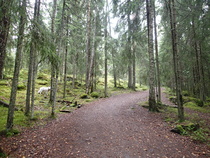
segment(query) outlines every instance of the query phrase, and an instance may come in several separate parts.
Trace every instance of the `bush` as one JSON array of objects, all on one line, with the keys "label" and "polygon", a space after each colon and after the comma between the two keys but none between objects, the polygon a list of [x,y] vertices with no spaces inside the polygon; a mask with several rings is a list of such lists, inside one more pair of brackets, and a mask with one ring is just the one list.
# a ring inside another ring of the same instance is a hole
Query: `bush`
[{"label": "bush", "polygon": [[97,92],[92,92],[91,95],[91,97],[96,98],[100,97],[99,96],[99,93]]}]

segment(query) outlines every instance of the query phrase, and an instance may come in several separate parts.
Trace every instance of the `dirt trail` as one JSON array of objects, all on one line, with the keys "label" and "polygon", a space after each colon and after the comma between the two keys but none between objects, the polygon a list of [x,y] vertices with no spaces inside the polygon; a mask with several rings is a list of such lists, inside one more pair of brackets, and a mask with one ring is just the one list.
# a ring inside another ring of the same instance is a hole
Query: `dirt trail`
[{"label": "dirt trail", "polygon": [[190,158],[195,157],[204,158],[210,156],[206,154],[206,147],[201,144],[195,144],[188,138],[170,132],[170,128],[166,123],[161,120],[161,116],[156,113],[151,113],[146,109],[139,106],[135,103],[146,101],[148,100],[148,91],[143,92],[136,92],[128,94],[123,94],[100,100],[86,105],[82,108],[75,111],[69,114],[64,114],[55,121],[52,122],[45,126],[32,130],[25,131],[25,132],[18,136],[1,140],[0,145],[10,156],[8,157],[53,158],[124,158],[168,158]]}]

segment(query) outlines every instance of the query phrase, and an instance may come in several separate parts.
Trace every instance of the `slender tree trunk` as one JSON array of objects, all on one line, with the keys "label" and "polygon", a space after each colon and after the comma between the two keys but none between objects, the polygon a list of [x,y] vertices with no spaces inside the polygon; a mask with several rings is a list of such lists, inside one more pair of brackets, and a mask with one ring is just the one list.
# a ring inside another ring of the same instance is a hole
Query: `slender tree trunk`
[{"label": "slender tree trunk", "polygon": [[90,79],[89,76],[90,61],[91,59],[90,60],[91,56],[91,0],[88,0],[87,5],[87,29],[86,27],[87,31],[87,35],[86,46],[86,53],[87,57],[86,64],[86,93],[89,93],[89,89],[88,85],[89,85],[88,83]]},{"label": "slender tree trunk", "polygon": [[157,33],[156,18],[155,3],[155,1],[153,1],[154,5],[153,3],[154,11],[154,26],[155,42],[155,47],[156,63],[156,70],[157,74],[156,72],[157,82],[157,90],[158,88],[157,92],[158,90],[157,95],[157,102],[160,103],[161,101],[161,92],[160,77],[159,62],[158,48]]},{"label": "slender tree trunk", "polygon": [[[68,49],[68,43],[66,40],[66,47],[64,57],[65,62],[64,63],[64,79],[63,94],[63,98],[67,97],[66,96],[66,91],[67,77],[67,63]],[[69,35],[68,36],[68,31],[69,31],[67,27],[66,34],[67,39]],[[69,15],[67,18],[67,25],[69,22]],[[73,81],[75,77],[73,74]]]},{"label": "slender tree trunk", "polygon": [[176,94],[178,106],[178,117],[180,121],[184,121],[184,111],[182,99],[181,86],[180,78],[179,65],[178,53],[177,44],[177,40],[176,23],[176,13],[174,0],[169,0],[170,16],[171,31],[172,37],[172,43],[173,53],[174,71],[175,76],[176,90]]},{"label": "slender tree trunk", "polygon": [[96,28],[96,18],[94,18],[93,25],[94,26],[93,31],[93,35],[92,39],[93,37],[92,44],[92,49],[91,53],[89,67],[90,65],[89,69],[88,76],[87,88],[89,90],[85,93],[89,93],[93,91],[93,83],[94,69],[95,49],[96,49],[95,44]]},{"label": "slender tree trunk", "polygon": [[115,59],[114,52],[114,48],[112,48],[112,57],[113,67],[113,71],[114,83],[114,87],[117,87],[117,76],[116,72]]},{"label": "slender tree trunk", "polygon": [[[51,116],[54,117],[55,113],[55,107],[56,99],[57,83],[56,72],[57,72],[59,68],[58,69],[58,65],[56,65],[56,64],[52,62],[51,65],[51,85],[50,96],[49,103],[51,106],[52,107],[51,112]],[[54,36],[55,32],[55,19],[57,7],[57,0],[53,0],[53,4],[52,17],[51,28],[51,32]],[[54,40],[54,44],[55,43],[58,41]]]},{"label": "slender tree trunk", "polygon": [[149,111],[158,111],[158,109],[156,105],[155,94],[155,76],[154,78],[155,70],[154,56],[153,39],[153,11],[154,11],[153,7],[152,3],[153,4],[152,0],[146,0],[147,6],[147,15],[148,33],[148,44],[149,62],[150,67],[149,70]]},{"label": "slender tree trunk", "polygon": [[[202,54],[200,42],[198,41],[196,33],[195,26],[194,17],[192,20],[192,21],[193,38],[194,42],[195,56],[195,62],[196,60],[195,69],[195,73],[196,71],[195,76],[196,80],[195,84],[196,90],[197,93],[196,94],[197,98],[199,98],[202,102],[202,107],[204,104],[205,99],[204,92],[204,77],[202,71],[203,73],[202,58]],[[200,94],[197,94],[198,92]]]},{"label": "slender tree trunk", "polygon": [[17,90],[19,75],[21,62],[22,50],[24,35],[25,24],[27,19],[26,18],[26,0],[23,0],[21,6],[20,6],[22,13],[20,18],[19,29],[17,45],[17,48],[15,62],[14,73],[13,77],[11,93],[10,98],[10,100],[8,112],[7,124],[6,128],[7,130],[11,130],[13,126],[13,122],[14,114],[16,99]]},{"label": "slender tree trunk", "polygon": [[[130,16],[131,12],[130,10],[130,6],[128,6],[129,9],[128,10],[127,17],[128,29],[127,33],[128,32],[127,38],[128,42],[127,40],[127,45],[128,61],[128,88],[133,88],[132,85],[133,85],[132,76],[132,55],[131,44],[132,46],[131,41],[131,23]],[[130,5],[130,0],[127,1],[128,5]]]},{"label": "slender tree trunk", "polygon": [[[34,108],[35,92],[35,82],[37,71],[37,59],[38,53],[37,55],[37,50],[35,50],[36,46],[37,46],[37,42],[34,40],[37,39],[37,32],[34,32],[32,44],[33,50],[33,56],[31,60],[32,60],[31,64],[33,64],[33,68],[31,73],[32,75],[31,80],[32,82],[31,93],[32,91],[31,96],[31,105],[30,118],[33,119],[34,115]],[[36,2],[37,7],[36,5],[35,9],[36,7],[35,16],[35,22],[39,24],[40,10],[40,6],[41,2],[42,1],[38,0]]]},{"label": "slender tree trunk", "polygon": [[136,71],[135,73],[136,69],[136,45],[135,41],[133,41],[133,45],[131,46],[133,46],[132,53],[132,58],[133,62],[132,60],[133,66],[133,71],[132,76],[133,74],[133,80],[132,78],[133,82],[132,84],[132,88],[135,92],[136,88]]},{"label": "slender tree trunk", "polygon": [[108,51],[107,53],[108,49],[107,44],[108,30],[107,32],[108,23],[108,0],[106,0],[106,4],[105,17],[104,36],[105,42],[104,46],[105,60],[105,82],[104,93],[106,98],[108,95],[107,91],[108,77],[108,68],[107,59],[108,61],[107,56]]},{"label": "slender tree trunk", "polygon": [[11,11],[13,0],[1,0],[0,5],[0,79],[3,79],[3,75],[4,63],[6,55],[6,48],[7,42],[9,31],[10,25],[10,21]]},{"label": "slender tree trunk", "polygon": [[199,91],[200,91],[200,95],[199,97],[202,103],[203,104],[199,106],[203,106],[205,101],[205,96],[204,89],[205,85],[204,87],[205,84],[204,79],[203,67],[202,62],[203,64],[202,59],[202,51],[201,46],[198,41],[198,49],[199,47],[198,52],[198,57],[199,71],[200,80],[199,84],[200,82],[199,88],[200,86]]},{"label": "slender tree trunk", "polygon": [[[29,62],[28,79],[27,87],[26,100],[26,106],[25,115],[28,116],[30,115],[28,114],[32,114],[29,116],[33,117],[33,110],[34,102],[35,85],[36,67],[36,54],[37,54],[35,49],[36,47],[36,42],[35,40],[37,36],[36,29],[36,24],[34,23],[39,23],[40,4],[40,0],[36,0],[35,3],[34,12],[34,16],[33,21],[34,21],[31,40],[30,53]],[[32,113],[30,113],[31,111]]]}]

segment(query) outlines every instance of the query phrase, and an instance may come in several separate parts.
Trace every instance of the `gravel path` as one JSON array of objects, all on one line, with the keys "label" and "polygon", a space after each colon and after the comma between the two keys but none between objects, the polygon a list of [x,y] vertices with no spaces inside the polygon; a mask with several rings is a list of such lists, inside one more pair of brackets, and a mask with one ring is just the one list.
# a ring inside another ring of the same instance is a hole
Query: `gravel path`
[{"label": "gravel path", "polygon": [[[14,137],[0,140],[0,146],[10,157],[43,158],[124,158],[188,158],[196,157],[203,158],[210,156],[206,154],[207,150],[205,145],[193,143],[189,138],[175,134],[170,132],[170,128],[166,123],[162,121],[160,114],[147,112],[148,110],[137,105],[138,102],[143,102],[148,100],[148,91],[141,92],[136,92],[127,94],[123,94],[100,100],[90,103],[79,109],[69,114],[63,114],[57,119],[42,127],[25,131],[21,135]],[[165,96],[162,100],[166,100]]]}]

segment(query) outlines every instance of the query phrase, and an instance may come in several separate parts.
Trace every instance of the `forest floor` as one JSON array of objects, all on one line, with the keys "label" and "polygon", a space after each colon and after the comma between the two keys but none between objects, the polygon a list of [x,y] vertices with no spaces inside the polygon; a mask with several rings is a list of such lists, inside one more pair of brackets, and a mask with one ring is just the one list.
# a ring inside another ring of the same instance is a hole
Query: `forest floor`
[{"label": "forest floor", "polygon": [[[7,138],[2,136],[0,142],[0,147],[9,157],[16,158],[20,157],[31,158],[54,158],[58,157],[67,158],[149,158],[188,158],[197,157],[201,158],[210,157],[210,148],[205,144],[197,143],[188,137],[180,135],[170,132],[171,128],[167,123],[163,121],[163,117],[161,113],[152,113],[137,104],[148,100],[148,91],[142,91],[125,94],[115,95],[109,98],[100,99],[91,103],[86,104],[81,108],[70,113],[60,114],[57,119],[48,122],[48,124],[31,129],[26,129],[19,135]],[[164,93],[162,99],[163,103],[170,104]]]}]

